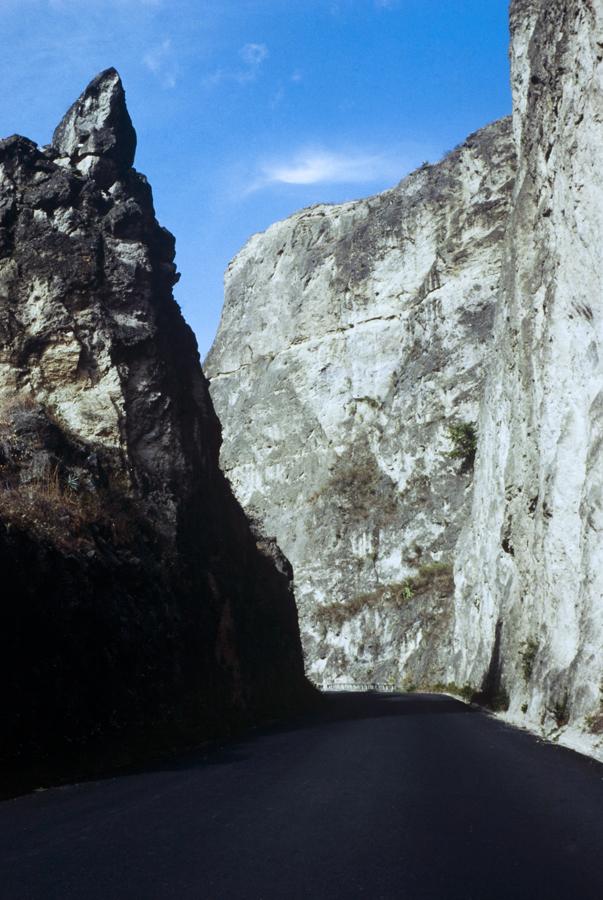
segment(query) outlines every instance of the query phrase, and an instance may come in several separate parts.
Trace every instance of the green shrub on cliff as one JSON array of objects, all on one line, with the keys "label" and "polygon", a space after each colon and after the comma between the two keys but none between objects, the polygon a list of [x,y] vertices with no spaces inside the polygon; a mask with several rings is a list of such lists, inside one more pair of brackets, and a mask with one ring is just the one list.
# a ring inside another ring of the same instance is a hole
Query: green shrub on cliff
[{"label": "green shrub on cliff", "polygon": [[473,468],[477,447],[477,428],[475,424],[470,422],[459,421],[448,426],[447,431],[449,440],[452,445],[452,449],[446,454],[452,459],[458,459],[462,460],[462,464],[461,471],[467,471]]}]

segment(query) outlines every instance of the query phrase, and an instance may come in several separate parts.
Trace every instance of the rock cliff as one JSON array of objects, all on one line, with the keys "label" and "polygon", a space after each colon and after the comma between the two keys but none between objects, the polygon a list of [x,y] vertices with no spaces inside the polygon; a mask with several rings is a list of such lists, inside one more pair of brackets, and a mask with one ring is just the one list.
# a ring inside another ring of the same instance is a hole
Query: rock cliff
[{"label": "rock cliff", "polygon": [[[515,158],[510,121],[505,120],[479,131],[437,165],[425,165],[392,190],[363,201],[307,209],[253,237],[227,271],[225,305],[217,338],[206,362],[212,396],[225,431],[221,462],[243,506],[276,538],[293,565],[307,667],[315,681],[442,682],[450,649],[454,548],[470,504],[472,477],[472,425],[477,419],[485,362],[489,355],[505,225],[509,213]],[[464,452],[450,439],[465,428],[469,440]]]},{"label": "rock cliff", "polygon": [[504,258],[500,308],[496,326],[496,346],[481,412],[473,510],[458,556],[455,641],[457,676],[499,697],[511,719],[603,757],[603,328],[601,248],[603,244],[603,6],[589,0],[516,0],[511,5],[514,127],[519,154],[519,169]]},{"label": "rock cliff", "polygon": [[[308,666],[315,679],[363,681],[393,679],[446,686],[487,703],[517,723],[603,758],[603,412],[601,247],[603,243],[603,5],[592,0],[512,0],[512,11],[513,146],[504,122],[480,132],[438,166],[421,169],[393,191],[355,204],[309,209],[253,238],[228,269],[223,320],[208,362],[213,394],[225,427],[224,464],[242,503],[275,534],[293,562]],[[471,467],[476,434],[478,438],[472,489]]]},{"label": "rock cliff", "polygon": [[96,77],[63,119],[47,148],[16,135],[0,142],[0,551],[3,584],[0,618],[1,759],[26,760],[64,753],[94,739],[118,736],[122,743],[158,740],[170,744],[218,732],[238,722],[293,706],[306,692],[289,565],[274,545],[252,530],[218,467],[220,431],[199,362],[196,343],[171,293],[176,279],[173,238],[155,219],[151,190],[145,177],[132,169],[136,140],[119,76],[111,69]]}]

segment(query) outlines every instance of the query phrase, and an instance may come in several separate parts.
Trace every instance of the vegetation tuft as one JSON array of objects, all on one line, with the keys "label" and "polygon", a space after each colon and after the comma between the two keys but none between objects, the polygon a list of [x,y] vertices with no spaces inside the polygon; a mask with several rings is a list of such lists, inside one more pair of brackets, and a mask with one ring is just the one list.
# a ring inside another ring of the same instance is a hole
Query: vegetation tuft
[{"label": "vegetation tuft", "polygon": [[556,722],[558,728],[562,728],[568,724],[570,717],[570,712],[569,695],[567,691],[555,700],[550,710]]},{"label": "vegetation tuft", "polygon": [[315,610],[314,617],[317,623],[328,628],[339,629],[346,623],[358,615],[372,610],[389,609],[400,609],[416,597],[435,591],[444,596],[453,595],[454,583],[452,566],[445,562],[432,562],[421,567],[415,575],[403,581],[380,586],[374,592],[357,595],[348,601],[322,605]]},{"label": "vegetation tuft", "polygon": [[447,454],[449,458],[462,460],[461,472],[466,472],[472,470],[474,465],[477,448],[477,441],[478,437],[476,424],[469,422],[459,421],[448,426],[447,431],[449,440],[452,445],[452,449]]},{"label": "vegetation tuft", "polygon": [[588,729],[592,734],[599,735],[603,735],[603,682],[601,682],[599,693],[600,698],[599,701],[599,710],[586,718],[586,725]]},{"label": "vegetation tuft", "polygon": [[539,648],[539,644],[534,639],[530,638],[524,642],[520,650],[520,654],[521,666],[525,681],[529,682],[533,672],[535,661]]},{"label": "vegetation tuft", "polygon": [[91,550],[97,538],[128,546],[135,537],[131,504],[127,486],[108,469],[98,478],[82,465],[84,461],[82,450],[65,435],[49,413],[33,400],[19,398],[0,408],[0,519],[7,529],[18,528],[67,551]]},{"label": "vegetation tuft", "polygon": [[508,693],[503,686],[499,686],[498,689],[489,696],[485,698],[484,705],[495,712],[504,712],[508,710],[510,705],[510,698]]},{"label": "vegetation tuft", "polygon": [[468,684],[460,686],[453,682],[445,683],[439,682],[425,689],[426,690],[437,693],[446,693],[460,698],[468,702],[473,702],[476,693],[475,688]]}]

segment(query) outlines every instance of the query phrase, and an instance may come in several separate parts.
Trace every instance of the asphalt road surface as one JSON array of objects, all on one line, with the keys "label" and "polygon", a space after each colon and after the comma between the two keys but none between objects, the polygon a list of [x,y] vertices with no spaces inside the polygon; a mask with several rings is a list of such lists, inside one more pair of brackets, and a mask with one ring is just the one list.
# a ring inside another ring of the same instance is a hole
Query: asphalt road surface
[{"label": "asphalt road surface", "polygon": [[411,900],[603,900],[603,766],[571,752],[542,743],[452,699],[433,695],[385,695],[333,694],[322,711],[202,753],[138,772],[32,794],[0,803],[0,897],[15,900],[105,900],[169,898],[272,900],[359,898],[407,898]]}]

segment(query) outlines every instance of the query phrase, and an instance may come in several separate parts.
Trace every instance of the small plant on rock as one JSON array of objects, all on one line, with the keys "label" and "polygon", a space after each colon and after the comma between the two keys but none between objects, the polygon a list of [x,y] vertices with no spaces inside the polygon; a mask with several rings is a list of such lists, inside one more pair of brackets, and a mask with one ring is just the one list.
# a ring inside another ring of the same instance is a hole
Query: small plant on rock
[{"label": "small plant on rock", "polygon": [[399,600],[403,602],[410,601],[413,597],[414,594],[413,589],[410,583],[406,582],[402,586],[399,592]]},{"label": "small plant on rock", "polygon": [[524,642],[520,650],[521,666],[525,681],[528,682],[532,675],[536,657],[539,649],[539,645],[534,639],[530,638]]},{"label": "small plant on rock", "polygon": [[599,710],[590,715],[586,719],[586,725],[588,729],[592,734],[599,735],[603,734],[603,680],[600,685],[599,694]]},{"label": "small plant on rock", "polygon": [[603,734],[603,709],[598,713],[594,713],[586,718],[586,725],[589,732],[596,735],[600,735]]},{"label": "small plant on rock", "polygon": [[569,695],[566,691],[562,696],[558,697],[554,702],[550,710],[556,722],[558,728],[562,728],[568,724],[570,717],[570,712]]},{"label": "small plant on rock", "polygon": [[424,688],[424,690],[430,692],[450,694],[458,697],[469,703],[472,702],[476,694],[475,689],[469,684],[459,685],[453,682],[438,682]]},{"label": "small plant on rock", "polygon": [[475,424],[470,422],[459,421],[448,426],[447,431],[449,440],[452,445],[452,449],[447,454],[449,458],[462,460],[461,472],[465,472],[471,470],[474,464],[477,447],[477,428]]}]

